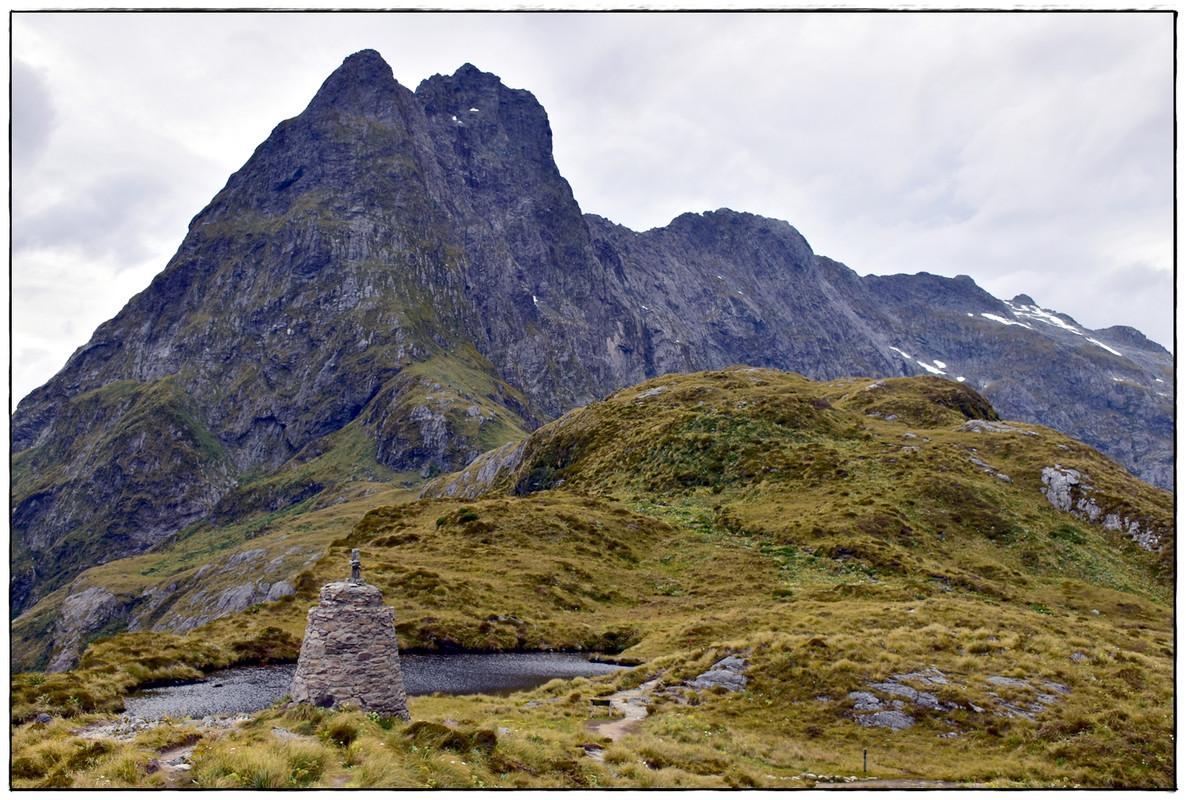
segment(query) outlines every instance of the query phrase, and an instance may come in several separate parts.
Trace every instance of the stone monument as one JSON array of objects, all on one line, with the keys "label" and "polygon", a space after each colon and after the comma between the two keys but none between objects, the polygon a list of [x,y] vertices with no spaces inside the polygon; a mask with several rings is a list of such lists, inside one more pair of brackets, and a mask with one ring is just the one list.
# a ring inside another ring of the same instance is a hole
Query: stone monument
[{"label": "stone monument", "polygon": [[352,705],[362,710],[409,720],[394,623],[394,610],[382,604],[382,591],[362,580],[359,550],[354,548],[351,555],[351,578],[347,581],[331,583],[322,587],[318,606],[309,609],[307,626],[290,692],[293,701],[334,708]]}]

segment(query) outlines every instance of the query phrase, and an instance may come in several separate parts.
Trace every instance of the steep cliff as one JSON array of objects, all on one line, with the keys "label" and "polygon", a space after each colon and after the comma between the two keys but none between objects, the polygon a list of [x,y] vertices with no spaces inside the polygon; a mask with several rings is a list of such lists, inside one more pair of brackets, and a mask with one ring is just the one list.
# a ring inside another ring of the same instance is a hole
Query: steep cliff
[{"label": "steep cliff", "polygon": [[20,402],[12,422],[13,610],[18,613],[72,580],[85,566],[146,551],[185,532],[307,503],[332,504],[343,486],[362,479],[411,483],[461,467],[483,452],[514,440],[566,411],[653,376],[747,364],[791,370],[819,379],[939,374],[982,391],[1004,416],[1049,425],[1098,447],[1150,482],[1168,487],[1172,474],[1172,356],[1130,329],[1088,331],[1021,298],[1006,304],[965,279],[916,276],[866,277],[815,253],[788,223],[725,210],[680,216],[666,227],[639,234],[582,212],[553,160],[547,115],[533,96],[469,65],[408,91],[374,50],[347,57],[299,116],[281,123],[200,214],[164,271],[73,355],[59,374]]}]

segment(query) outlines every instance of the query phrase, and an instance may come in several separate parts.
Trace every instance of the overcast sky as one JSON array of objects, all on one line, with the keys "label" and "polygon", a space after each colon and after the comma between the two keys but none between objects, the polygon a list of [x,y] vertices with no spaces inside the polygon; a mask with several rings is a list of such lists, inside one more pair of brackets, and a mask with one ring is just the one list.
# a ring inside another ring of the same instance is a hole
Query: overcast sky
[{"label": "overcast sky", "polygon": [[639,231],[666,224],[680,213],[725,207],[788,220],[816,250],[864,274],[967,274],[999,298],[1027,292],[1042,306],[1066,313],[1091,329],[1130,324],[1167,348],[1173,345],[1173,18],[1169,13],[1031,13],[329,14],[209,13],[15,14],[12,19],[12,344],[14,401],[45,381],[169,261],[196,216],[280,121],[300,113],[326,77],[353,51],[376,48],[410,90],[434,73],[451,74],[466,61],[536,95],[550,116],[556,162],[582,208]]}]

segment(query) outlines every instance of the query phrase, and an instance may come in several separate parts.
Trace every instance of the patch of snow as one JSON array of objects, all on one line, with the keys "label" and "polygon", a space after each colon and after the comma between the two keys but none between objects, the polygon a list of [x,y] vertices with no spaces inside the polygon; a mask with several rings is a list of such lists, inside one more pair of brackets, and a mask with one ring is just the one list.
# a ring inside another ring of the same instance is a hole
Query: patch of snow
[{"label": "patch of snow", "polygon": [[1005,325],[1017,325],[1032,330],[1032,327],[1022,322],[1014,320],[1009,320],[994,314],[982,312],[980,316]]},{"label": "patch of snow", "polygon": [[933,362],[935,366],[941,369],[946,369],[946,363],[936,359]]},{"label": "patch of snow", "polygon": [[[1030,319],[1034,319],[1084,337],[1090,342],[1118,356],[1123,356],[1122,353],[1086,335],[1084,331],[1058,317],[1054,312],[1034,306],[1015,306],[1010,303],[1009,307],[1015,313]],[[1022,323],[1010,323],[998,317],[988,314],[981,315],[1008,324],[1024,324]]]},{"label": "patch of snow", "polygon": [[1155,378],[1155,382],[1161,383],[1165,382],[1163,380],[1159,378]]},{"label": "patch of snow", "polygon": [[964,376],[960,376],[955,379],[959,382],[965,382],[966,378]]},{"label": "patch of snow", "polygon": [[470,108],[469,111],[475,113],[479,112],[479,109],[477,108]]},{"label": "patch of snow", "polygon": [[1082,335],[1082,331],[1074,326],[1067,323],[1054,314],[1054,312],[1034,306],[1015,306],[1010,303],[1006,303],[1015,312],[1077,334]]},{"label": "patch of snow", "polygon": [[1122,356],[1123,354],[1116,350],[1094,339],[1089,337],[1085,337],[1087,341],[1092,343],[1104,349],[1113,354],[1118,356]]},{"label": "patch of snow", "polygon": [[893,350],[908,360],[914,361],[920,366],[931,374],[940,375],[947,374],[940,368],[947,366],[936,360],[934,363],[938,366],[932,366],[920,360],[914,358],[904,351],[896,347],[890,346],[889,349]]},{"label": "patch of snow", "polygon": [[537,296],[533,295],[532,294],[532,298],[533,304],[538,305],[538,300]]}]

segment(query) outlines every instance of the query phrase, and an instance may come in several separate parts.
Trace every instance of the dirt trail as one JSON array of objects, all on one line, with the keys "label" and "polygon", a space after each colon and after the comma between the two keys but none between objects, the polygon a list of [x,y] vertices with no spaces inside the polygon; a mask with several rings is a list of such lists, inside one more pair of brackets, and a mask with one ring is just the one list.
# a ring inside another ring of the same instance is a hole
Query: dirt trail
[{"label": "dirt trail", "polygon": [[[619,691],[607,697],[612,708],[623,715],[619,718],[604,720],[592,720],[585,724],[590,730],[615,743],[635,730],[641,721],[648,716],[647,705],[662,676],[657,676],[633,689]],[[851,779],[844,781],[835,781],[835,776],[828,776],[831,780],[816,782],[813,788],[820,789],[955,789],[978,788],[974,785],[963,784],[940,780],[908,779]],[[584,748],[587,755],[597,761],[604,761],[604,747],[588,743]]]},{"label": "dirt trail", "polygon": [[[192,730],[183,740],[158,752],[157,756],[147,762],[148,775],[159,772],[164,775],[167,788],[175,788],[189,781],[189,772],[192,768],[192,757],[198,743],[204,738],[217,738],[227,731],[252,718],[247,714],[209,716],[201,719],[167,723],[171,727]],[[159,720],[122,716],[112,720],[102,720],[90,723],[82,728],[71,730],[71,734],[87,739],[110,739],[120,741],[130,741],[145,731],[167,724]]]},{"label": "dirt trail", "polygon": [[192,767],[192,756],[196,747],[196,743],[181,745],[162,751],[158,757],[148,762],[148,774],[159,771],[164,775],[167,788],[177,788],[183,783],[189,783],[189,772]]},{"label": "dirt trail", "polygon": [[[660,678],[657,677],[632,689],[619,691],[607,698],[614,710],[623,714],[622,718],[592,721],[587,724],[590,729],[598,734],[615,742],[633,731],[648,714],[646,707],[651,698],[651,693],[658,684]],[[587,746],[586,751],[592,757],[599,760],[603,757],[601,748],[594,746]]]}]

